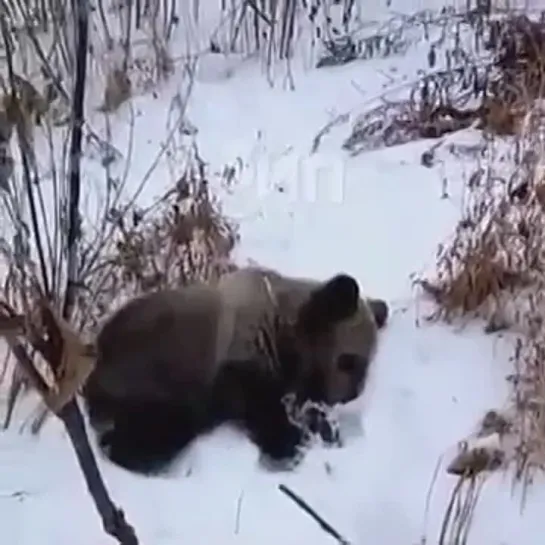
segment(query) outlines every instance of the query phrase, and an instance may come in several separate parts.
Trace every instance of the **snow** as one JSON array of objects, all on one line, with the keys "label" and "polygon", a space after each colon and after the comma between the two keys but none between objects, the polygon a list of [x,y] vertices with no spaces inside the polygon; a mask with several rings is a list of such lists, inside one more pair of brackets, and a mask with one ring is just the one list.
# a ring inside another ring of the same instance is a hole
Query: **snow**
[{"label": "snow", "polygon": [[[286,273],[324,278],[342,270],[355,275],[366,293],[385,298],[393,309],[390,322],[382,334],[369,385],[362,398],[342,409],[346,419],[361,421],[361,432],[355,429],[342,450],[315,446],[295,473],[267,473],[257,465],[257,449],[243,437],[226,428],[197,441],[169,477],[142,478],[128,473],[100,458],[100,465],[112,495],[136,529],[142,544],[159,545],[224,543],[278,545],[331,542],[332,538],[278,490],[278,484],[286,483],[353,544],[413,545],[425,538],[435,544],[454,480],[444,472],[458,441],[470,434],[486,410],[503,407],[509,391],[505,376],[511,372],[509,339],[484,334],[482,324],[471,324],[465,328],[427,323],[424,316],[432,309],[412,291],[411,274],[432,268],[437,245],[447,239],[460,216],[464,180],[473,164],[442,152],[440,165],[430,169],[420,165],[420,155],[432,145],[425,141],[350,157],[339,149],[349,125],[332,130],[314,156],[309,154],[316,132],[339,113],[357,111],[365,101],[384,91],[388,71],[398,82],[404,73],[414,78],[423,53],[417,47],[411,55],[314,71],[294,62],[294,91],[283,87],[281,74],[272,89],[259,66],[249,62],[231,65],[227,79],[223,68],[205,64],[194,86],[188,114],[197,129],[200,154],[216,169],[239,157],[244,164],[239,185],[223,197],[225,211],[242,223],[242,242],[236,255],[241,262],[251,259]],[[38,439],[14,426],[0,435],[0,507],[3,542],[19,545],[109,544],[87,493],[70,446],[59,423],[51,419]],[[511,474],[499,474],[487,480],[469,537],[469,545],[539,545],[542,538],[539,525],[545,503],[538,478],[521,513],[520,489],[511,490]],[[134,151],[130,176],[142,179],[159,149],[175,82],[154,100],[144,96],[135,99]],[[113,131],[120,141],[126,136],[129,116],[126,109],[117,115]],[[161,177],[169,171],[161,165],[147,199],[161,192]],[[479,136],[470,131],[450,137],[451,142],[476,141]],[[405,1],[393,7],[414,12],[416,3]],[[435,4],[420,2],[416,9]],[[444,198],[444,178],[448,196]]]}]

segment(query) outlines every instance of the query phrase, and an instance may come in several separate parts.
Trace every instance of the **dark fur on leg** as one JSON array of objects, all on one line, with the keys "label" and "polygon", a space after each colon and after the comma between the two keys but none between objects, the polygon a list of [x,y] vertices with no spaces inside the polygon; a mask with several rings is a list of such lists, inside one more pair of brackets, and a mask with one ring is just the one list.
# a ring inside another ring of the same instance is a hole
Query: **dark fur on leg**
[{"label": "dark fur on leg", "polygon": [[[237,413],[224,414],[220,415],[234,421],[244,430],[259,449],[263,456],[270,459],[276,465],[286,466],[292,463],[297,463],[302,447],[307,439],[303,430],[289,420],[287,411],[282,399],[285,393],[285,385],[280,381],[275,381],[270,375],[265,373],[255,364],[249,364],[244,367],[237,365],[230,367],[226,366],[217,387],[224,391],[214,394],[214,399],[223,399],[223,408],[237,406]],[[234,396],[238,399],[235,405]]]},{"label": "dark fur on leg", "polygon": [[203,419],[188,407],[171,405],[164,403],[140,403],[117,405],[111,416],[113,427],[100,434],[99,445],[108,458],[114,463],[130,471],[146,474],[157,474],[167,469],[174,460],[189,444],[199,434],[207,428]]}]

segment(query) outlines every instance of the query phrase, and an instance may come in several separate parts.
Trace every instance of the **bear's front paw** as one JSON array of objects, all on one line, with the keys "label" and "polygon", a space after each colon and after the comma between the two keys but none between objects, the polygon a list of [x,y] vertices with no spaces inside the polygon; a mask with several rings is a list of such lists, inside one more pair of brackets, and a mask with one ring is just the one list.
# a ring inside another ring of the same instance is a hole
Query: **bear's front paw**
[{"label": "bear's front paw", "polygon": [[292,420],[306,430],[311,437],[319,439],[326,446],[342,447],[342,443],[339,422],[331,410],[326,406],[312,402],[307,402],[296,411],[292,410]]},{"label": "bear's front paw", "polygon": [[305,413],[305,422],[312,434],[319,436],[322,442],[327,446],[341,447],[342,445],[340,430],[338,421],[325,411],[317,407],[309,407]]},{"label": "bear's front paw", "polygon": [[260,462],[270,470],[284,471],[291,470],[298,466],[303,459],[306,452],[306,444],[308,441],[308,437],[304,430],[295,424],[291,424],[283,429],[282,432],[277,432],[268,436],[266,440],[261,442],[260,447],[261,454],[260,458]]}]

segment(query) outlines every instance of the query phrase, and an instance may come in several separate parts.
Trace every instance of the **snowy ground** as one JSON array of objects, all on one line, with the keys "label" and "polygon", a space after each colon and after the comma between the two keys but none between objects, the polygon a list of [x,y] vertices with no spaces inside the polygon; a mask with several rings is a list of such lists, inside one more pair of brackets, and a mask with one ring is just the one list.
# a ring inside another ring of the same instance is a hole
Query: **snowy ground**
[{"label": "snowy ground", "polygon": [[[355,275],[366,292],[386,298],[393,308],[391,320],[382,337],[371,381],[363,398],[344,410],[362,419],[363,434],[353,436],[344,449],[314,448],[294,474],[270,474],[257,467],[257,449],[230,430],[220,430],[197,443],[170,478],[141,479],[100,460],[112,493],[136,528],[142,544],[157,545],[227,543],[289,545],[332,542],[327,535],[276,488],[283,482],[300,494],[353,544],[414,545],[424,537],[435,544],[453,480],[440,467],[426,518],[426,499],[437,464],[467,435],[487,409],[501,407],[508,393],[505,376],[511,371],[508,359],[511,350],[501,338],[484,335],[478,324],[461,331],[451,327],[423,323],[427,306],[414,298],[409,275],[433,265],[436,246],[448,236],[459,217],[463,180],[472,167],[442,152],[443,164],[430,170],[420,165],[420,155],[431,143],[423,142],[349,158],[339,150],[348,125],[325,138],[316,156],[308,157],[313,137],[332,115],[349,111],[382,91],[388,70],[416,72],[407,58],[357,64],[314,72],[294,66],[296,90],[271,89],[257,67],[249,65],[238,68],[228,81],[208,77],[196,84],[188,113],[197,127],[200,152],[214,167],[238,157],[245,163],[241,183],[225,201],[226,211],[242,222],[241,260],[252,259],[286,272],[323,278],[342,270]],[[51,421],[38,439],[19,433],[16,426],[0,435],[0,511],[3,541],[15,545],[108,544],[83,484],[74,457],[58,423]],[[486,483],[469,539],[469,545],[541,545],[543,538],[537,530],[545,503],[542,482],[537,482],[521,515],[519,492],[511,496],[510,475],[496,475]],[[153,145],[153,123],[165,125],[165,101],[140,98],[133,169],[144,171]],[[442,198],[444,177],[448,178],[448,198]],[[453,140],[475,140],[476,135],[467,133]]]}]

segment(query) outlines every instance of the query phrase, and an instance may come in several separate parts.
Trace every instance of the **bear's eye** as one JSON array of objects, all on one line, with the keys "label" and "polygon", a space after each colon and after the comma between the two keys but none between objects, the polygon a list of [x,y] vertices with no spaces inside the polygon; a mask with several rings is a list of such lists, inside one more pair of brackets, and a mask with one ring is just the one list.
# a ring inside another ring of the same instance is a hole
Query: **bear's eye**
[{"label": "bear's eye", "polygon": [[344,354],[338,357],[337,363],[338,369],[344,373],[351,374],[355,372],[357,368],[358,364],[358,356],[349,354]]}]

